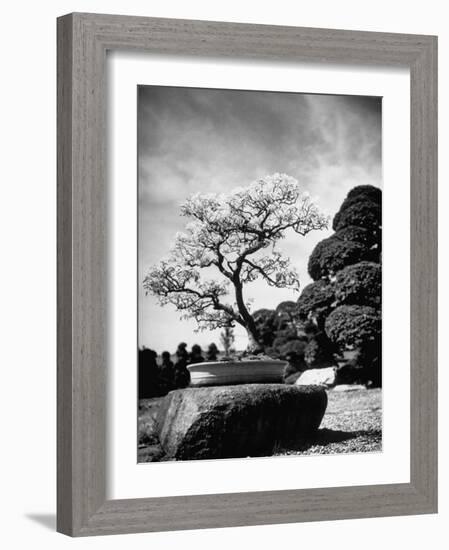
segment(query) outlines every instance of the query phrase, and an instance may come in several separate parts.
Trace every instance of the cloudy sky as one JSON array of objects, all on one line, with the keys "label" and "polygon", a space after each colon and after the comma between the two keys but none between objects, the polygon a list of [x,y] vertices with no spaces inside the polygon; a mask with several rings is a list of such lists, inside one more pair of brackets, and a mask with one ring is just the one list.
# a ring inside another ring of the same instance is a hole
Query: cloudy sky
[{"label": "cloudy sky", "polygon": [[[161,351],[174,351],[180,341],[199,344],[205,347],[212,341],[219,343],[219,331],[195,333],[195,322],[180,321],[174,306],[159,307],[156,297],[145,296],[142,281],[148,268],[166,256],[176,232],[184,229],[187,220],[179,215],[179,204],[195,192],[214,193],[226,192],[278,171],[293,176],[318,202],[321,208],[331,215],[335,213],[348,191],[356,185],[365,184],[381,186],[381,98],[322,95],[146,86],[139,86],[138,91],[139,281],[139,344]],[[330,234],[331,230],[311,233],[304,238],[294,233],[287,235],[280,245],[298,270],[302,287],[310,282],[307,272],[308,257],[316,243]],[[298,294],[291,290],[272,289],[260,281],[247,286],[246,296],[254,300],[253,309],[274,307],[282,300],[297,300]],[[243,350],[246,345],[245,333],[236,329],[236,347]]]}]

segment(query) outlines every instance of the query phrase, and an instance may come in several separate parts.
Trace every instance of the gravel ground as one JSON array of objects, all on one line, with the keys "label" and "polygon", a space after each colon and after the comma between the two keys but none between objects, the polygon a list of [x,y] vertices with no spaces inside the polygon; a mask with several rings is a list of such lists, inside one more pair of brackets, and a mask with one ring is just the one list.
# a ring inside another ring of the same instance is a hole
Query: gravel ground
[{"label": "gravel ground", "polygon": [[280,450],[275,454],[282,455],[360,453],[364,452],[380,452],[382,448],[382,398],[381,389],[351,388],[347,391],[332,390],[328,391],[328,406],[319,430],[312,440],[300,442],[296,450]]},{"label": "gravel ground", "polygon": [[[335,390],[328,391],[328,406],[319,430],[312,439],[299,442],[294,449],[277,449],[274,454],[278,456],[293,455],[332,454],[371,452],[378,452],[382,450],[382,398],[381,389],[366,389],[362,387],[348,387],[344,388],[340,386]],[[138,462],[148,462],[165,460],[155,432],[154,418],[162,398],[140,400],[139,407]]]}]

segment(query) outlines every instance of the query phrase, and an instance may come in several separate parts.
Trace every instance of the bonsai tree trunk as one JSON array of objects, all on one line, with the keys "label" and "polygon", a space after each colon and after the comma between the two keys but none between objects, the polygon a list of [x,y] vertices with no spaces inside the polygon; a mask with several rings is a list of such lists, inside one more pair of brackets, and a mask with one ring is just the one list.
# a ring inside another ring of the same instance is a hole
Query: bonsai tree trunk
[{"label": "bonsai tree trunk", "polygon": [[248,345],[246,350],[248,353],[255,354],[263,352],[263,348],[260,343],[258,339],[257,330],[256,333],[252,331],[247,327],[246,327],[248,339]]},{"label": "bonsai tree trunk", "polygon": [[233,278],[233,282],[235,290],[236,302],[241,318],[240,324],[244,326],[247,332],[248,338],[248,344],[246,352],[253,354],[262,352],[263,348],[259,341],[259,334],[254,319],[246,307],[243,296],[243,286],[240,279],[240,273],[238,270]]}]

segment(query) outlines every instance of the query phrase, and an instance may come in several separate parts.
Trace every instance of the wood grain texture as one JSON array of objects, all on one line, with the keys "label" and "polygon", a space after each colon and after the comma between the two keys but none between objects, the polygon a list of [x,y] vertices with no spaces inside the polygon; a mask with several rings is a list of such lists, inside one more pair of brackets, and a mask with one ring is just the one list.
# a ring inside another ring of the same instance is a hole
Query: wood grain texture
[{"label": "wood grain texture", "polygon": [[[437,39],[431,36],[363,32],[88,14],[71,14],[58,19],[58,511],[57,530],[73,536],[234,526],[396,515],[431,513],[437,510],[437,186]],[[273,59],[280,61],[310,61],[407,66],[411,72],[411,482],[406,484],[174,497],[106,501],[106,457],[107,307],[108,226],[106,156],[106,90],[105,57],[109,49],[129,49],[146,52],[216,57]]]}]

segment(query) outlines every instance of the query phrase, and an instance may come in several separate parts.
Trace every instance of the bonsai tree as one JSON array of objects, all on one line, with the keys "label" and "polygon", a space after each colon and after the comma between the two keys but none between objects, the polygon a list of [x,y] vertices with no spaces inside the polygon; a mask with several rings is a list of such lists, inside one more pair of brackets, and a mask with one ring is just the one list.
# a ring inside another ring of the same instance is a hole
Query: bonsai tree
[{"label": "bonsai tree", "polygon": [[[284,174],[275,174],[233,191],[229,195],[197,194],[188,199],[181,207],[181,214],[191,220],[187,225],[185,231],[176,235],[173,247],[168,257],[150,269],[143,282],[146,292],[158,296],[161,305],[172,304],[181,312],[182,318],[193,319],[197,322],[198,330],[224,328],[236,322],[246,329],[248,336],[248,352],[261,351],[258,329],[244,294],[245,286],[259,278],[263,279],[269,286],[299,290],[298,274],[277,246],[288,230],[304,236],[313,230],[320,230],[327,227],[328,221],[306,193],[302,193],[298,181]],[[208,278],[214,269],[216,277]]]}]

